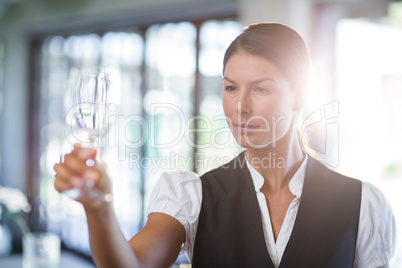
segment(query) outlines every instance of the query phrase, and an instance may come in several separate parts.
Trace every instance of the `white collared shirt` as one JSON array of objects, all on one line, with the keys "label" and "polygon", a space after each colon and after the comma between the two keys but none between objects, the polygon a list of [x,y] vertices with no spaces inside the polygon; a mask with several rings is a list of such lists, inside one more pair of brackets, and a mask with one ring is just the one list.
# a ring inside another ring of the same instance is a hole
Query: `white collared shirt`
[{"label": "white collared shirt", "polygon": [[276,242],[275,241],[268,208],[265,196],[260,190],[264,183],[264,179],[262,175],[247,162],[247,166],[249,169],[251,177],[252,177],[262,217],[264,236],[268,252],[275,267],[278,267],[283,254],[290,237],[295,221],[299,206],[303,186],[307,163],[307,157],[305,157],[300,167],[289,182],[289,188],[291,192],[295,197],[290,204],[286,214]]},{"label": "white collared shirt", "polygon": [[[375,268],[385,265],[393,257],[396,244],[396,231],[395,220],[390,206],[383,194],[375,186],[363,181],[360,215],[354,267],[359,268]],[[147,210],[147,214],[154,212],[159,212],[167,214],[175,218],[182,223],[186,231],[186,239],[181,252],[186,254],[191,262],[202,201],[202,187],[200,178],[196,173],[186,171],[178,172],[164,172],[152,192]],[[299,206],[307,164],[307,156],[289,183],[289,189],[295,197],[289,207],[276,242],[275,242],[268,209],[264,194],[260,191],[265,179],[247,162],[248,167],[254,184],[257,198],[262,216],[264,236],[268,252],[275,267],[279,266],[283,254],[292,232]]]}]

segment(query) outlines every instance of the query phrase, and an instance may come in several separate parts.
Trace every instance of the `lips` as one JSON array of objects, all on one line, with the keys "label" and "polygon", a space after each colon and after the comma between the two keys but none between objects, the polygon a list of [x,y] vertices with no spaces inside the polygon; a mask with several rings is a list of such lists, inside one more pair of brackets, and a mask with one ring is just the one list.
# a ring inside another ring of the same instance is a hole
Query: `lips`
[{"label": "lips", "polygon": [[239,131],[243,132],[248,131],[249,131],[260,128],[260,126],[259,125],[255,125],[243,123],[233,123],[233,127]]}]

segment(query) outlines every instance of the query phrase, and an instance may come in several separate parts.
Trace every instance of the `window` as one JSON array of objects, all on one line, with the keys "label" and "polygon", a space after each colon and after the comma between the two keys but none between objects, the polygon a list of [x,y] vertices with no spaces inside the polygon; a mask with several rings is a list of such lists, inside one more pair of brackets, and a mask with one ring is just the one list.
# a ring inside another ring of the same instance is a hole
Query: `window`
[{"label": "window", "polygon": [[[376,185],[384,194],[392,206],[398,230],[402,227],[402,214],[399,208],[402,200],[400,193],[402,182],[402,157],[400,153],[402,149],[401,134],[402,111],[400,103],[402,96],[402,34],[401,28],[359,19],[343,19],[338,23],[337,32],[337,94],[339,101],[339,132],[340,144],[339,157],[342,161],[338,169],[341,172]],[[390,263],[391,267],[400,267],[402,263],[402,256],[401,252],[402,244],[398,238],[395,254]]]},{"label": "window", "polygon": [[113,178],[116,214],[124,234],[128,238],[134,235],[143,226],[149,195],[163,170],[192,170],[201,174],[231,159],[239,149],[233,141],[222,115],[221,102],[222,80],[221,76],[223,55],[224,51],[231,41],[241,32],[242,28],[238,22],[231,20],[209,20],[201,23],[182,22],[151,25],[141,30],[137,29],[100,33],[91,33],[63,36],[50,36],[44,39],[40,47],[40,71],[35,74],[40,75],[39,92],[40,100],[35,109],[40,127],[39,155],[40,169],[37,176],[40,180],[40,196],[45,208],[49,229],[60,234],[67,246],[88,254],[89,248],[85,216],[81,206],[67,197],[56,192],[53,186],[53,164],[59,158],[61,153],[71,150],[71,144],[65,134],[64,117],[66,113],[67,76],[70,68],[86,66],[104,66],[112,76],[112,83],[117,90],[112,96],[113,100],[117,107],[113,114],[113,124],[109,130],[102,147],[102,159],[107,163]]}]

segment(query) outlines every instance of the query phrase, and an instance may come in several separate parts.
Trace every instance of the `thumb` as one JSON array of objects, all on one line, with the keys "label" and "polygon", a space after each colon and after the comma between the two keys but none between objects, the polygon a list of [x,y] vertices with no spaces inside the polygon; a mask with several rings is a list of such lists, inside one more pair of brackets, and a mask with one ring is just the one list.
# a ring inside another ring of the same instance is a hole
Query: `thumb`
[{"label": "thumb", "polygon": [[90,150],[87,155],[85,162],[86,166],[91,167],[95,166],[97,159],[96,157],[98,152],[97,151],[96,149],[90,149]]},{"label": "thumb", "polygon": [[92,148],[84,148],[78,145],[75,145],[74,148],[73,153],[77,155],[80,159],[85,160],[90,159],[94,159],[95,161],[97,154],[97,150]]},{"label": "thumb", "polygon": [[96,159],[99,152],[97,151],[100,149],[92,149],[91,153],[90,154],[90,158],[95,159]]}]

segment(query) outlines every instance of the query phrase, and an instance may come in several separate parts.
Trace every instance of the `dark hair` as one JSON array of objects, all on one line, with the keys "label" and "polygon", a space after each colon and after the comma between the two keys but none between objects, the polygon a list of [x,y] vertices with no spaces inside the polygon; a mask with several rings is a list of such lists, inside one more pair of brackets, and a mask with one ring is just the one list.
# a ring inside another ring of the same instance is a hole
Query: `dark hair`
[{"label": "dark hair", "polygon": [[226,51],[223,62],[223,72],[227,63],[231,56],[242,51],[256,56],[260,56],[275,64],[292,85],[298,88],[306,83],[310,72],[310,56],[309,51],[302,37],[294,30],[282,24],[274,23],[257,23],[249,26],[232,42]]}]

